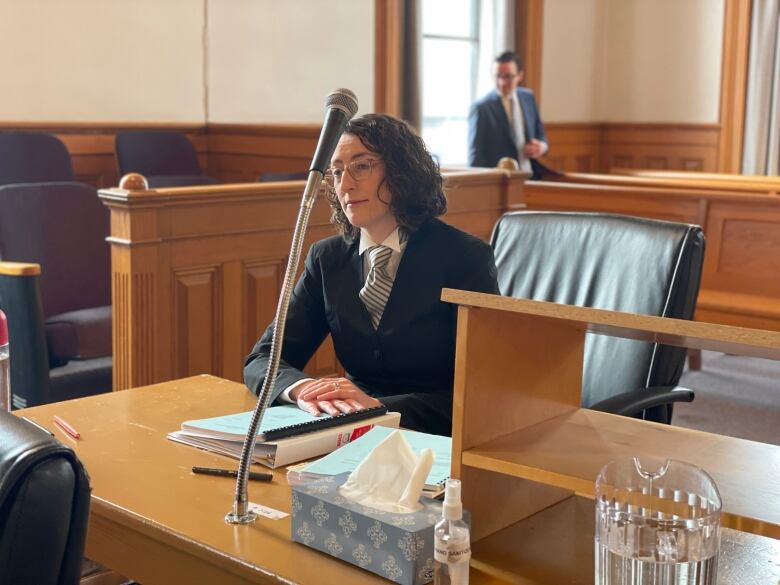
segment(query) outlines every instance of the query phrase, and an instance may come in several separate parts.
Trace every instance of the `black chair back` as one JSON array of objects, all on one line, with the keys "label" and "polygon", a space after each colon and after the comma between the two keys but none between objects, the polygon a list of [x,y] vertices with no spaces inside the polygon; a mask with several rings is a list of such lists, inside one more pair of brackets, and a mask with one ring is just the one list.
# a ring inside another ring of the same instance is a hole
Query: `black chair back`
[{"label": "black chair back", "polygon": [[39,263],[42,270],[40,284],[45,318],[70,311],[111,304],[110,271],[110,250],[106,240],[109,234],[109,211],[99,199],[95,188],[81,183],[44,183],[0,186],[0,260]]},{"label": "black chair back", "polygon": [[41,266],[41,276],[18,276],[0,275],[0,306],[8,315],[11,349],[11,384],[14,407],[19,408],[109,391],[112,383],[111,269],[109,244],[105,241],[109,233],[109,212],[100,200],[94,187],[72,182],[5,185],[0,187],[0,260],[35,263]]},{"label": "black chair back", "polygon": [[[625,312],[684,319],[693,317],[700,281],[704,247],[703,233],[698,226],[625,216],[572,212],[518,212],[505,214],[495,226],[492,238],[501,293],[508,296]],[[587,335],[582,391],[582,405],[588,407],[621,392],[651,387],[676,385],[683,371],[686,349],[597,335]],[[645,418],[668,423],[671,418],[671,405],[645,411]]]},{"label": "black chair back", "polygon": [[89,477],[73,451],[33,425],[6,412],[0,412],[0,528],[0,583],[19,585],[74,585],[79,582],[87,529],[90,499]]},{"label": "black chair back", "polygon": [[194,147],[185,134],[172,131],[129,131],[116,134],[116,153],[121,176],[131,172],[139,173],[147,177],[181,175],[201,175],[201,170]]},{"label": "black chair back", "polygon": [[65,145],[56,137],[50,134],[39,132],[24,132],[10,131],[0,133],[0,185],[19,183],[26,183],[60,181],[73,181],[74,177],[70,155]]}]

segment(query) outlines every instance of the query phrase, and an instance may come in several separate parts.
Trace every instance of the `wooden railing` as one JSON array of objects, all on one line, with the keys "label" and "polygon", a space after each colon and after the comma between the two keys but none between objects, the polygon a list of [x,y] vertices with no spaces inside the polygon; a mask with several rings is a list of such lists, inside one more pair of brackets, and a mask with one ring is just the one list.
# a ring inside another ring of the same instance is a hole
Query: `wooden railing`
[{"label": "wooden railing", "polygon": [[758,189],[762,187],[777,192],[780,188],[780,177],[776,176],[696,172],[625,169],[613,169],[613,173],[634,177],[657,180],[667,180],[682,181],[693,186],[707,184],[740,189],[747,188],[753,188]]},{"label": "wooden railing", "polygon": [[676,188],[714,191],[723,190],[777,195],[780,190],[780,179],[773,177],[743,176],[711,173],[659,172],[642,171],[640,172],[617,170],[615,174],[567,173],[554,179],[559,182],[583,184],[616,185],[634,187],[667,188]]},{"label": "wooden railing", "polygon": [[[204,373],[241,381],[244,357],[273,318],[290,247],[290,241],[304,185],[303,181],[280,183],[223,185],[151,190],[122,188],[100,190],[100,197],[111,211],[111,220],[114,389],[122,389]],[[449,210],[442,219],[487,240],[499,215],[520,205],[525,174],[497,170],[473,170],[445,175]],[[320,199],[312,212],[304,250],[313,242],[335,233],[329,221],[329,206]],[[324,344],[306,370],[317,377],[339,372],[332,346]]]}]

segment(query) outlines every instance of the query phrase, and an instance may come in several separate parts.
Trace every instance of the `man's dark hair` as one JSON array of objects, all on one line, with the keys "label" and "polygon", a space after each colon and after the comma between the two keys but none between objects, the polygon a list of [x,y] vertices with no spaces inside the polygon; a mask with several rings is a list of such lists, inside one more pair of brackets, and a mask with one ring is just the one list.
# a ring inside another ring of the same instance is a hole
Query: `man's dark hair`
[{"label": "man's dark hair", "polygon": [[504,63],[513,62],[516,64],[518,72],[523,71],[523,63],[521,57],[516,53],[512,51],[505,51],[496,57],[494,61],[497,63]]},{"label": "man's dark hair", "polygon": [[[443,189],[443,182],[439,167],[421,139],[406,122],[384,114],[368,114],[349,121],[344,132],[357,137],[368,150],[379,155],[384,164],[385,176],[379,188],[385,185],[392,196],[389,207],[399,225],[408,231],[414,231],[427,221],[446,213],[447,205]],[[360,230],[350,223],[341,207],[334,189],[328,189],[328,199],[332,209],[331,221],[338,227],[343,237],[349,242],[359,238]]]}]

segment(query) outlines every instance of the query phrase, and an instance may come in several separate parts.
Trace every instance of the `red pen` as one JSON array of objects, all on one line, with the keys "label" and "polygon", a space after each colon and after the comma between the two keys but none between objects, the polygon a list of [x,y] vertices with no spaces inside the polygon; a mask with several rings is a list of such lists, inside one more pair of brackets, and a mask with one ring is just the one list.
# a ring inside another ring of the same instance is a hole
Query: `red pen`
[{"label": "red pen", "polygon": [[53,418],[54,423],[63,431],[70,436],[76,439],[80,439],[80,433],[72,426],[60,417],[55,415]]}]

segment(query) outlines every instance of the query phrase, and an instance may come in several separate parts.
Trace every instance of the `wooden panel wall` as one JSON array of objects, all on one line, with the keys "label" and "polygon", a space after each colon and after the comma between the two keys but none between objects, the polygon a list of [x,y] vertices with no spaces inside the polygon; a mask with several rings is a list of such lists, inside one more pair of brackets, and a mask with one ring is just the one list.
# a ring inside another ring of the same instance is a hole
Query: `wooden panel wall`
[{"label": "wooden panel wall", "polygon": [[644,124],[605,124],[602,137],[602,171],[607,172],[612,168],[642,168],[713,172],[717,170],[718,142],[720,129],[718,125]]},{"label": "wooden panel wall", "polygon": [[[118,174],[113,141],[117,132],[136,129],[160,129],[184,131],[194,143],[205,173],[229,183],[255,182],[265,173],[299,173],[307,170],[319,136],[320,126],[316,124],[212,124],[206,126],[167,124],[86,124],[53,122],[30,124],[0,124],[0,130],[24,129],[51,132],[62,139],[70,151],[78,180],[103,188],[118,184]],[[608,172],[614,168],[629,168],[706,171],[716,171],[720,128],[716,125],[606,124],[593,123],[551,123],[546,125],[551,153],[542,161],[551,168],[573,172]]]},{"label": "wooden panel wall", "polygon": [[554,169],[571,172],[600,172],[605,173],[618,168],[701,171],[717,171],[720,130],[719,125],[667,124],[565,123],[553,123],[545,125],[551,150],[542,162]]},{"label": "wooden panel wall", "polygon": [[320,126],[316,124],[267,124],[257,125],[213,124],[208,127],[207,143],[208,157],[208,174],[228,182],[255,182],[265,172],[295,173],[307,171],[318,141]]},{"label": "wooden panel wall", "polygon": [[550,147],[549,154],[542,159],[543,164],[553,169],[571,172],[597,172],[601,171],[602,125],[597,123],[553,123],[544,125]]}]

